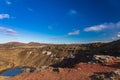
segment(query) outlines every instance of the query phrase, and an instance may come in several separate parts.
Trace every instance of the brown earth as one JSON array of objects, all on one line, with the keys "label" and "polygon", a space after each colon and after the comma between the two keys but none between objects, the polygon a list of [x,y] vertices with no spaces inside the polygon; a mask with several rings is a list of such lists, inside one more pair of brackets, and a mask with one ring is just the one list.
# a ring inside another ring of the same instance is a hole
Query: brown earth
[{"label": "brown earth", "polygon": [[[36,72],[31,73],[25,72],[17,76],[9,78],[10,79],[5,79],[8,80],[91,80],[91,76],[95,73],[104,72],[109,72],[113,71],[117,69],[120,69],[120,64],[116,65],[116,63],[119,62],[120,62],[120,60],[116,60],[112,62],[107,64],[108,65],[104,66],[98,63],[94,64],[82,63],[77,64],[74,68],[59,68],[58,72],[56,69],[56,72],[53,68],[41,69],[34,71]],[[114,65],[115,65],[117,66],[115,68]]]},{"label": "brown earth", "polygon": [[[36,68],[37,69],[33,72],[23,72],[22,74],[12,77],[5,79],[3,79],[7,77],[0,77],[0,80],[91,80],[91,76],[95,73],[104,72],[108,72],[113,71],[117,69],[120,69],[120,59],[117,59],[116,56],[120,57],[120,40],[109,43],[98,43],[78,45],[74,44],[68,45],[64,44],[60,45],[54,45],[50,44],[44,45],[37,43],[31,43],[27,44],[14,42],[0,45],[0,72],[2,72],[10,68],[21,67],[25,66],[32,67]],[[92,60],[93,55],[111,55],[114,57],[115,57],[112,61],[104,64],[98,63],[93,63],[89,62]],[[42,68],[41,67],[41,66],[52,66],[44,69]],[[48,51],[51,53],[44,53],[43,55],[43,51]],[[71,56],[75,56],[74,60],[73,58],[72,60]]]}]

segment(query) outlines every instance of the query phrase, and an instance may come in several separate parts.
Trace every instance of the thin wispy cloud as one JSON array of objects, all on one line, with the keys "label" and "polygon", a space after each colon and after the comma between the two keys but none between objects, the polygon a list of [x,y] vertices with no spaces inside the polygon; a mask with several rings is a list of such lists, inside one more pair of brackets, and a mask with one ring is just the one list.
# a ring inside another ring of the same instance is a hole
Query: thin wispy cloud
[{"label": "thin wispy cloud", "polygon": [[68,37],[68,35],[63,35],[61,36],[53,36],[49,39],[57,40],[62,39]]},{"label": "thin wispy cloud", "polygon": [[97,31],[101,31],[107,29],[116,29],[120,28],[120,22],[116,22],[118,23],[106,23],[102,24],[89,27],[87,27],[83,30],[86,32],[92,31],[96,32]]},{"label": "thin wispy cloud", "polygon": [[3,32],[5,32],[3,33],[9,36],[17,36],[18,35],[16,31],[10,28],[5,28],[7,27],[0,26],[0,31]]},{"label": "thin wispy cloud", "polygon": [[27,8],[27,10],[33,12],[33,9],[31,8]]},{"label": "thin wispy cloud", "polygon": [[113,37],[110,39],[115,40],[116,40],[116,37]]},{"label": "thin wispy cloud", "polygon": [[12,5],[12,2],[8,0],[6,0],[6,4],[10,5],[11,3]]},{"label": "thin wispy cloud", "polygon": [[0,19],[6,19],[4,18],[9,19],[10,17],[10,15],[8,14],[0,14]]},{"label": "thin wispy cloud", "polygon": [[55,40],[61,38],[58,36],[55,36],[51,37],[51,39]]},{"label": "thin wispy cloud", "polygon": [[11,36],[18,36],[18,34],[14,33],[6,33],[6,35]]},{"label": "thin wispy cloud", "polygon": [[72,10],[69,10],[68,14],[71,15],[76,15],[77,13],[78,12],[74,9],[70,9]]},{"label": "thin wispy cloud", "polygon": [[15,30],[11,29],[6,29],[6,34],[12,36],[17,36],[18,35]]},{"label": "thin wispy cloud", "polygon": [[79,35],[80,34],[80,30],[76,30],[72,32],[67,33],[69,34],[67,35]]}]

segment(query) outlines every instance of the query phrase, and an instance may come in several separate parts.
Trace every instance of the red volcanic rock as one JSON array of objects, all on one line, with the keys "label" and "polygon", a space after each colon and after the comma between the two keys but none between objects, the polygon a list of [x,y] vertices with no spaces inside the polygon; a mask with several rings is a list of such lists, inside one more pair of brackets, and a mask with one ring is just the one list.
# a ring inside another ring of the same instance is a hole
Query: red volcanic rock
[{"label": "red volcanic rock", "polygon": [[112,64],[113,66],[116,62],[120,62],[120,60],[117,60],[111,63],[108,63],[108,65],[104,66],[98,63],[94,64],[86,63],[81,63],[77,64],[74,68],[58,68],[58,71],[55,71],[54,68],[41,69],[37,69],[37,71],[35,71],[32,73],[27,73],[25,72],[17,76],[13,77],[12,77],[6,80],[91,80],[91,79],[90,75],[91,76],[96,72],[110,72],[120,68],[119,66],[117,67],[112,67]]}]

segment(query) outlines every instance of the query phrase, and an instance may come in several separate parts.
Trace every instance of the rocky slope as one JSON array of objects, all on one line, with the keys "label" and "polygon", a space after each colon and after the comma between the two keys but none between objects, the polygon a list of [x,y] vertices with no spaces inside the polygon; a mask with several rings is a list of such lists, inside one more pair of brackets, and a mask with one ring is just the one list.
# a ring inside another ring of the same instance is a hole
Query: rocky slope
[{"label": "rocky slope", "polygon": [[[67,45],[66,44],[58,45],[48,44],[30,43],[27,44],[14,42],[0,45],[0,71],[2,72],[7,69],[17,67],[21,67],[26,66],[36,68],[35,72],[31,73],[29,72],[25,72],[19,75],[14,77],[8,78],[8,80],[92,80],[90,79],[96,80],[91,76],[95,74],[95,73],[106,72],[110,72],[120,68],[120,58],[119,60],[120,54],[120,40],[116,41],[115,41],[108,43],[101,43],[85,44],[79,45],[75,44]],[[0,78],[2,80],[3,78],[4,77]]]},{"label": "rocky slope", "polygon": [[[93,64],[89,63],[90,64],[86,63],[81,63],[77,64],[74,68],[58,68],[48,67],[44,67],[37,69],[32,73],[28,72],[25,72],[17,76],[6,79],[7,80],[119,80],[120,75],[116,75],[119,74],[120,74],[120,72],[119,72],[116,74],[115,74],[111,71],[118,71],[120,70],[120,66],[114,67],[108,67],[115,64],[117,62],[115,61],[111,62],[113,63],[109,63],[105,66],[102,65],[98,63]],[[109,78],[113,78],[111,77],[115,77],[115,79],[107,79]],[[103,75],[102,79],[101,79],[100,75],[101,77],[102,73]],[[120,62],[120,60],[116,60],[119,62]],[[115,75],[110,75],[113,74]],[[107,78],[106,76],[107,74]]]}]

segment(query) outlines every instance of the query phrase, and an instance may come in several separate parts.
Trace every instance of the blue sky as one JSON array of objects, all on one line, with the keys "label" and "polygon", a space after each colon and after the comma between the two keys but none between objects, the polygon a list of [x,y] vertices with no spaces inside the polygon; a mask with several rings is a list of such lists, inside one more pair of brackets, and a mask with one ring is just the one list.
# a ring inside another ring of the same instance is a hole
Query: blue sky
[{"label": "blue sky", "polygon": [[120,38],[120,4],[119,6],[120,0],[0,0],[0,34],[1,40],[0,38],[0,43],[3,43],[13,41],[26,42],[30,42],[51,43],[84,43],[102,41],[102,42],[115,40]]}]

